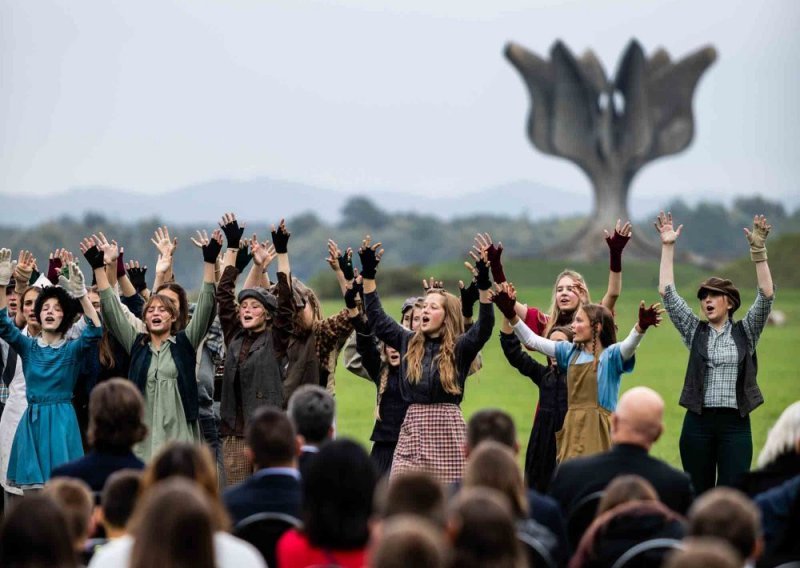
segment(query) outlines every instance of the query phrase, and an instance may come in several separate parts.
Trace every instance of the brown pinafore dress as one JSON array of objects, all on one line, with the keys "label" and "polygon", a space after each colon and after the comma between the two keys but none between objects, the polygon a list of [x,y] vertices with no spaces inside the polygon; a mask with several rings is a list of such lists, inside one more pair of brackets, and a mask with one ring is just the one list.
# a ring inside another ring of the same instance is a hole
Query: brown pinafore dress
[{"label": "brown pinafore dress", "polygon": [[598,404],[598,385],[597,372],[592,362],[576,364],[580,351],[576,349],[567,370],[568,406],[562,429],[556,432],[557,456],[558,463],[571,458],[591,455],[605,451],[611,448],[610,423],[611,413]]}]

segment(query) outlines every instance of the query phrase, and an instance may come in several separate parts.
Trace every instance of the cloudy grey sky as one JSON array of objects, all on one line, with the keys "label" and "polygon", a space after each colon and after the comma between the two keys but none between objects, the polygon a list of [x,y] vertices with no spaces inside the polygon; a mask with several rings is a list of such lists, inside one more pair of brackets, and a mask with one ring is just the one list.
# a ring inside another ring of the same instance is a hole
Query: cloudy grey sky
[{"label": "cloudy grey sky", "polygon": [[679,194],[710,190],[786,198],[797,194],[800,160],[798,137],[800,89],[800,3],[794,0],[728,1],[560,0],[337,0],[1,0],[0,11],[0,193],[53,193],[75,186],[108,185],[152,194],[211,179],[268,176],[348,190],[382,189],[451,195],[520,179],[586,192],[589,184],[574,165],[536,153],[523,134],[529,100],[519,77],[502,56],[503,45],[511,39],[542,55],[560,37],[577,53],[592,46],[610,71],[628,40],[637,36],[648,53],[663,45],[676,59],[709,42],[718,49],[719,58],[702,79],[696,96],[697,134],[687,153],[650,165],[636,181],[636,195]]}]

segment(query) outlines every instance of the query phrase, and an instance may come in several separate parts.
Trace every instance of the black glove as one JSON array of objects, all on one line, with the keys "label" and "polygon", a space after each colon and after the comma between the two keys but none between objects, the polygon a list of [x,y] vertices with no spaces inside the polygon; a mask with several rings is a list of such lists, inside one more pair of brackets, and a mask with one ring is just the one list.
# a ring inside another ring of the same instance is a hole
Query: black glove
[{"label": "black glove", "polygon": [[377,267],[380,261],[376,254],[376,250],[370,247],[361,247],[358,252],[361,263],[361,276],[366,279],[375,279]]},{"label": "black glove", "polygon": [[240,240],[244,231],[244,227],[239,227],[238,221],[234,220],[221,226],[221,229],[225,235],[227,243],[227,248],[236,249],[240,248]]},{"label": "black glove", "polygon": [[512,321],[516,316],[515,308],[516,300],[510,297],[507,292],[503,291],[496,294],[492,298],[492,300],[507,320]]},{"label": "black glove", "polygon": [[236,256],[235,265],[237,270],[240,274],[244,272],[245,269],[254,256],[249,252],[249,247],[246,246],[239,249]]},{"label": "black glove", "polygon": [[96,245],[89,248],[84,252],[84,256],[87,261],[90,265],[93,270],[104,268],[105,265],[104,260],[104,254]]},{"label": "black glove", "polygon": [[202,249],[204,262],[212,264],[216,264],[216,260],[222,248],[222,246],[216,239],[212,238],[206,245],[203,245]]},{"label": "black glove", "polygon": [[35,268],[33,269],[32,270],[31,275],[29,279],[29,286],[31,286],[38,280],[41,275],[40,271],[39,273]]},{"label": "black glove", "polygon": [[477,271],[476,282],[477,286],[479,290],[487,290],[491,288],[491,282],[489,274],[489,267],[486,262],[481,259],[477,261],[475,266]]},{"label": "black glove", "polygon": [[290,237],[290,232],[283,226],[279,226],[276,231],[271,231],[273,245],[277,254],[284,254],[288,252],[288,241]]},{"label": "black glove", "polygon": [[360,284],[354,281],[351,288],[346,289],[344,296],[345,303],[347,308],[352,309],[357,308],[357,304],[356,300],[359,296],[364,287]]},{"label": "black glove", "polygon": [[354,273],[352,261],[352,255],[348,255],[346,252],[338,256],[338,264],[340,268],[343,273],[345,280],[349,281],[354,279]]},{"label": "black glove", "polygon": [[474,305],[479,299],[479,291],[476,282],[472,281],[467,287],[460,288],[461,304],[461,310],[464,318],[472,318],[474,313]]},{"label": "black glove", "polygon": [[138,293],[140,293],[147,288],[145,277],[147,269],[146,267],[130,267],[127,271],[128,276],[132,284]]}]

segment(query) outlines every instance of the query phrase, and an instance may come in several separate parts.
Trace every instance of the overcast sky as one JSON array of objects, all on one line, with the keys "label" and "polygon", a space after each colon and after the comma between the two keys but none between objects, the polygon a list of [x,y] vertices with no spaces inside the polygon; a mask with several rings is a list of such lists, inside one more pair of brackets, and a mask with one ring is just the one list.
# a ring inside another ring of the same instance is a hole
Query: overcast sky
[{"label": "overcast sky", "polygon": [[499,0],[485,1],[383,0],[1,0],[0,9],[0,193],[48,194],[76,186],[106,185],[153,194],[212,179],[269,176],[345,190],[382,189],[453,195],[523,178],[574,191],[588,191],[588,182],[573,164],[535,152],[524,133],[529,97],[517,73],[502,56],[503,45],[511,39],[544,56],[554,40],[561,38],[577,53],[592,47],[610,72],[630,38],[638,37],[648,54],[662,45],[677,59],[710,42],[720,57],[701,80],[695,99],[696,140],[686,153],[651,164],[634,183],[636,195],[685,194],[707,189],[743,194],[761,193],[783,199],[797,194],[800,160],[798,137],[800,89],[800,1]]}]

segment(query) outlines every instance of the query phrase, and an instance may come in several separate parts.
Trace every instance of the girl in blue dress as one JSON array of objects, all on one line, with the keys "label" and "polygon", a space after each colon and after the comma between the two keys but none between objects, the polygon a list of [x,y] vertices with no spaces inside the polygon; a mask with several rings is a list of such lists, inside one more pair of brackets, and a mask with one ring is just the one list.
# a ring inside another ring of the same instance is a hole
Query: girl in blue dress
[{"label": "girl in blue dress", "polygon": [[[40,488],[49,478],[53,468],[84,455],[77,419],[71,400],[76,381],[81,370],[81,358],[102,335],[98,315],[87,297],[84,278],[76,263],[68,263],[59,276],[59,287],[44,288],[36,301],[34,312],[41,326],[41,336],[34,338],[23,335],[8,317],[6,288],[13,271],[10,249],[0,249],[0,337],[13,347],[21,359],[26,381],[28,406],[19,423],[12,446],[7,475],[8,484],[25,489]],[[78,312],[78,301],[88,322],[77,340],[66,340],[65,335]]]}]

